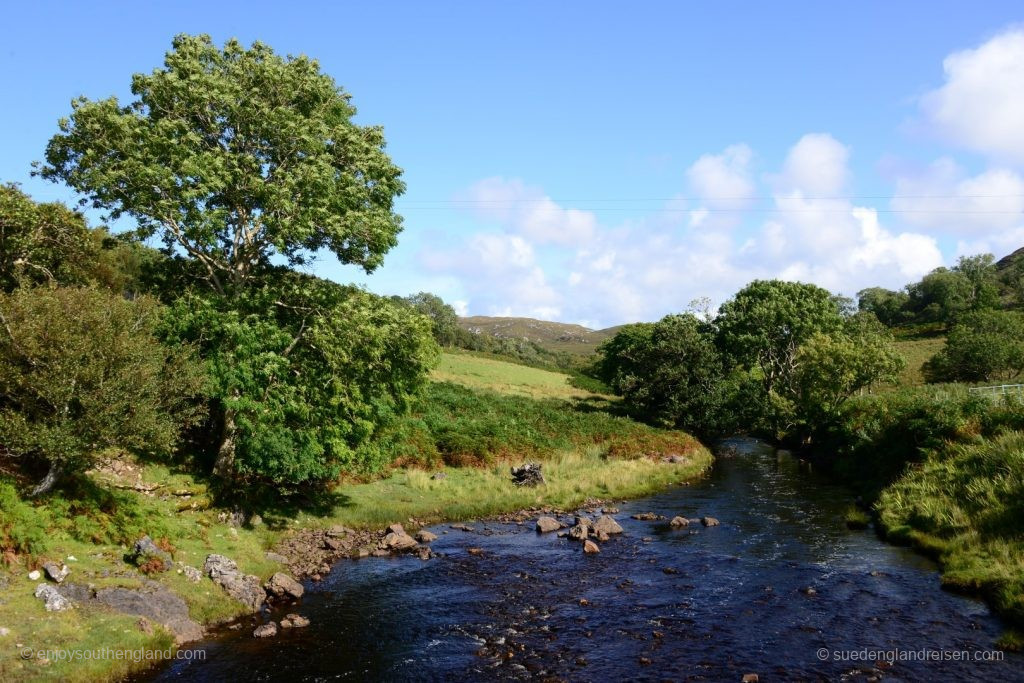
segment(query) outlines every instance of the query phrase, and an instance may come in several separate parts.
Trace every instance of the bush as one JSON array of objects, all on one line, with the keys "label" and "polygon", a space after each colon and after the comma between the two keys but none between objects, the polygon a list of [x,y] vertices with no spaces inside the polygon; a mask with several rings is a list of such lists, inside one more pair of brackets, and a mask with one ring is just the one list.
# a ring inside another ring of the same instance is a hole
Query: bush
[{"label": "bush", "polygon": [[91,463],[97,451],[106,447],[121,447],[147,453],[168,453],[175,447],[182,427],[194,422],[201,413],[194,398],[200,391],[204,376],[186,347],[167,348],[153,337],[163,312],[156,302],[145,297],[132,302],[115,295],[87,288],[52,288],[21,289],[0,298],[0,439],[8,452],[28,466],[45,463],[49,472],[33,493],[39,494],[51,489],[59,477],[81,471]]},{"label": "bush", "polygon": [[1013,379],[1024,372],[1024,314],[1016,312],[988,310],[965,314],[957,322],[949,334],[945,347],[923,367],[929,382],[951,381],[984,382]]},{"label": "bush", "polygon": [[46,508],[34,506],[23,501],[18,495],[16,488],[8,482],[0,481],[0,550],[6,557],[10,554],[38,554],[46,551],[49,547],[51,518]]}]

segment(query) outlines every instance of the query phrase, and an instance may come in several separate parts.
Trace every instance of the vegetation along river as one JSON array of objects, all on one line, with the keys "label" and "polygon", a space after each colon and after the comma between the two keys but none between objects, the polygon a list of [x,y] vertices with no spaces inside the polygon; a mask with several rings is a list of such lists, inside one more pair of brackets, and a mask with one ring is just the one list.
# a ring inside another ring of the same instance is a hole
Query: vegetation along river
[{"label": "vegetation along river", "polygon": [[[626,532],[602,544],[600,555],[584,555],[577,542],[553,534],[537,535],[532,524],[474,522],[472,532],[437,526],[436,558],[426,562],[410,557],[343,561],[327,579],[311,586],[299,609],[313,624],[268,640],[253,639],[250,625],[197,644],[206,651],[206,661],[183,661],[149,674],[149,680],[368,680],[473,680],[544,678],[571,680],[738,680],[753,672],[762,680],[935,680],[1024,681],[1024,655],[991,651],[1003,627],[981,602],[942,591],[935,565],[910,550],[884,544],[870,531],[850,531],[842,522],[851,495],[810,472],[796,460],[752,439],[728,440],[712,471],[698,482],[618,506],[616,517]],[[720,526],[670,528],[667,521],[632,520],[640,512],[693,518],[709,515],[720,519]],[[893,664],[845,660],[844,656],[877,656],[878,651],[898,659]],[[919,661],[922,656],[967,660]]]}]

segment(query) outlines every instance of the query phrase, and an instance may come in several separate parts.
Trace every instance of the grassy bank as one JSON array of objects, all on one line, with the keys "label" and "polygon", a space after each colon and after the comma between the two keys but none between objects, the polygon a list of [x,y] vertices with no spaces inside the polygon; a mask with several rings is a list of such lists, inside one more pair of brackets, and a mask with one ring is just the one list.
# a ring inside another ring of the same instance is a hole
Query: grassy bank
[{"label": "grassy bank", "polygon": [[1024,625],[1024,403],[994,400],[969,394],[965,387],[952,385],[908,388],[851,401],[837,420],[819,435],[819,453],[839,477],[860,489],[873,503],[878,531],[891,542],[911,545],[941,562],[944,586],[983,597],[1015,630],[1004,636],[1003,646],[1017,648],[1023,644],[1018,633]]},{"label": "grassy bank", "polygon": [[1018,626],[1024,626],[1024,433],[1016,431],[976,443],[953,445],[931,454],[919,467],[913,468],[882,492],[876,506],[881,529],[888,539],[911,544],[935,555],[943,562],[943,585],[956,590],[984,595],[999,613]]},{"label": "grassy bank", "polygon": [[[302,502],[252,504],[245,512],[261,514],[263,523],[255,527],[233,528],[225,521],[225,510],[214,507],[205,482],[164,464],[140,463],[119,454],[72,490],[62,491],[40,503],[19,498],[11,481],[0,479],[0,538],[6,551],[0,575],[0,626],[10,633],[0,638],[0,680],[96,680],[120,678],[140,664],[111,660],[80,662],[25,660],[18,655],[23,646],[36,650],[116,648],[162,650],[170,646],[170,636],[160,628],[142,624],[138,618],[89,607],[47,614],[26,573],[49,560],[66,562],[73,571],[68,581],[104,586],[140,587],[149,578],[169,587],[187,600],[192,618],[207,624],[239,616],[243,609],[207,578],[194,585],[175,571],[143,577],[122,560],[131,542],[145,533],[172,546],[175,561],[199,568],[209,553],[232,557],[243,571],[265,577],[281,569],[265,552],[294,530],[335,525],[374,529],[412,517],[424,522],[476,518],[534,506],[574,507],[589,497],[620,498],[643,495],[698,474],[710,464],[710,453],[688,434],[656,430],[604,411],[605,399],[568,386],[566,375],[459,355],[446,359],[435,382],[410,416],[393,427],[386,442],[405,466],[336,485],[330,494]],[[526,460],[542,461],[547,485],[534,489],[517,488],[510,482],[508,466]],[[687,456],[683,464],[668,464],[660,458],[671,453]],[[431,473],[444,469],[446,478],[432,480]]]}]

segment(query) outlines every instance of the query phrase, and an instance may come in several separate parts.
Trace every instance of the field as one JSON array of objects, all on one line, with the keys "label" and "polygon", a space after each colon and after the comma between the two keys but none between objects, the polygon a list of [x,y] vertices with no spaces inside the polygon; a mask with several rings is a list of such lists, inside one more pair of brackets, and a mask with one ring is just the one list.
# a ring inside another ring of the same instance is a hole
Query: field
[{"label": "field", "polygon": [[924,384],[925,380],[921,369],[925,363],[943,348],[946,339],[942,336],[912,339],[899,339],[896,343],[897,348],[904,356],[907,362],[906,366],[899,376],[898,383],[902,386],[912,386]]},{"label": "field", "polygon": [[560,399],[588,399],[600,396],[568,384],[568,375],[463,353],[443,353],[439,366],[432,373],[432,379],[441,382],[450,382],[474,389],[483,389],[505,394],[541,399],[551,398]]}]

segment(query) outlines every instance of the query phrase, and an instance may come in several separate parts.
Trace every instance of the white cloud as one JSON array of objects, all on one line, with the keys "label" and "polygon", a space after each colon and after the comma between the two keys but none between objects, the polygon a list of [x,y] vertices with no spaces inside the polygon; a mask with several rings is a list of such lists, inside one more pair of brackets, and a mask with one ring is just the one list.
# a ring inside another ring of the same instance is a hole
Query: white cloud
[{"label": "white cloud", "polygon": [[941,135],[954,143],[997,159],[1024,163],[1024,82],[1024,29],[1016,28],[998,35],[976,48],[953,53],[944,60],[945,83],[939,88],[926,94],[921,100],[921,107],[932,127]]},{"label": "white cloud", "polygon": [[805,135],[789,150],[781,174],[773,177],[777,190],[784,193],[796,193],[807,196],[828,196],[840,193],[847,183],[849,174],[847,164],[849,156],[849,149],[827,133],[813,133]]},{"label": "white cloud", "polygon": [[544,194],[542,189],[525,185],[521,180],[493,177],[479,181],[456,198],[472,206],[481,217],[497,220],[508,230],[521,235],[539,244],[583,245],[594,236],[597,222],[593,212],[563,208]]},{"label": "white cloud", "polygon": [[914,175],[904,174],[897,178],[895,195],[891,201],[891,208],[901,213],[902,220],[909,224],[939,230],[954,235],[970,235],[974,240],[1021,226],[1024,209],[1024,178],[1012,170],[995,168],[970,177],[950,158],[941,158]]},{"label": "white cloud", "polygon": [[[612,225],[599,225],[593,215],[587,222],[588,239],[577,241],[553,241],[527,227],[529,214],[515,208],[486,211],[487,217],[499,217],[509,232],[477,232],[456,248],[423,254],[423,262],[431,268],[458,274],[470,313],[519,315],[566,320],[587,320],[598,326],[657,319],[668,313],[684,311],[691,300],[706,295],[717,305],[753,279],[779,277],[816,283],[836,292],[851,294],[866,286],[901,287],[944,262],[934,237],[922,233],[898,230],[882,224],[876,211],[839,197],[847,185],[849,149],[828,134],[810,134],[796,142],[770,181],[775,189],[774,212],[769,219],[734,230],[714,229],[719,211],[712,207],[678,210],[678,200],[665,207],[672,210]],[[744,168],[753,154],[737,146],[718,156],[703,156],[690,169],[700,169],[704,190],[725,197],[724,188],[736,179],[718,172],[725,168]],[[569,213],[537,189],[524,194],[522,182],[491,180],[474,185],[477,196],[502,194],[539,196],[551,203],[546,212],[567,221]],[[742,183],[733,185],[753,196],[758,190]]]},{"label": "white cloud", "polygon": [[686,175],[690,186],[694,193],[711,208],[730,208],[746,205],[755,193],[755,185],[751,175],[750,165],[753,154],[751,150],[745,143],[728,146],[720,155],[705,154],[687,169]]}]

